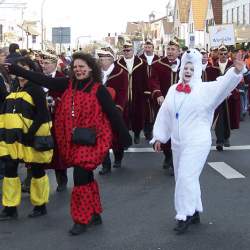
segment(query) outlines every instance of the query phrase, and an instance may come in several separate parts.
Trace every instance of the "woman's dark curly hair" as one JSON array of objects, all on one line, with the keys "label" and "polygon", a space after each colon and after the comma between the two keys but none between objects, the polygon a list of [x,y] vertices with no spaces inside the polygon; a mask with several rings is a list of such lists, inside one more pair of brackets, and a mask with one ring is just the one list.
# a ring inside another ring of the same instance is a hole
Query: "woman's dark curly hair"
[{"label": "woman's dark curly hair", "polygon": [[97,62],[95,58],[92,55],[80,52],[77,52],[72,55],[71,70],[71,75],[74,81],[75,79],[73,72],[74,61],[77,59],[83,60],[92,70],[91,75],[90,75],[94,82],[102,83],[102,73],[100,67]]}]

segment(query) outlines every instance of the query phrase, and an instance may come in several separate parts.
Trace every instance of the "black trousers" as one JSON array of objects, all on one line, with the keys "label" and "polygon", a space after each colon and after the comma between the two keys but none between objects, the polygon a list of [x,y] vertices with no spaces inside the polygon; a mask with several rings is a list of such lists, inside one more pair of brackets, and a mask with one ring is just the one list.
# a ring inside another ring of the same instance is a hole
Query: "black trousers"
[{"label": "black trousers", "polygon": [[226,141],[224,140],[228,140],[230,136],[230,126],[228,116],[227,104],[225,100],[220,106],[219,109],[219,116],[216,123],[215,130],[215,134],[217,139],[216,142],[218,144],[222,144]]},{"label": "black trousers", "polygon": [[[16,178],[18,175],[18,166],[19,162],[18,160],[6,159],[4,160],[5,164],[5,171],[4,176],[10,178]],[[41,178],[45,176],[44,164],[32,163],[34,164],[30,164],[31,166],[32,177],[35,178]]]},{"label": "black trousers", "polygon": [[67,173],[67,169],[63,170],[57,170],[56,168],[55,172],[57,183],[59,186],[62,185],[67,185],[68,181]]},{"label": "black trousers", "polygon": [[[122,149],[118,150],[114,150],[113,149],[114,157],[115,162],[121,162],[124,156],[124,150]],[[108,152],[104,159],[103,163],[101,164],[105,167],[111,167],[111,164],[110,153]]]},{"label": "black trousers", "polygon": [[84,168],[76,166],[74,166],[73,174],[74,186],[80,186],[85,185],[94,181],[94,176],[93,171],[89,171],[84,169]]}]

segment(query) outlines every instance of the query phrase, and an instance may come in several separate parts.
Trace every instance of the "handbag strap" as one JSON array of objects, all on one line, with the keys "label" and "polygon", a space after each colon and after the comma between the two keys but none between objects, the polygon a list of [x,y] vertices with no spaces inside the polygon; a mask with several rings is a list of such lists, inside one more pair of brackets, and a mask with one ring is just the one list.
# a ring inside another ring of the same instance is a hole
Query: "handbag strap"
[{"label": "handbag strap", "polygon": [[[74,89],[72,87],[74,86],[71,84],[72,93],[71,104],[71,115],[73,123],[73,128],[75,127],[74,124],[76,119],[75,118],[75,104],[74,100],[78,85],[76,83]],[[92,79],[80,90],[84,92],[89,86],[91,86],[92,83],[93,85],[93,81]]]}]

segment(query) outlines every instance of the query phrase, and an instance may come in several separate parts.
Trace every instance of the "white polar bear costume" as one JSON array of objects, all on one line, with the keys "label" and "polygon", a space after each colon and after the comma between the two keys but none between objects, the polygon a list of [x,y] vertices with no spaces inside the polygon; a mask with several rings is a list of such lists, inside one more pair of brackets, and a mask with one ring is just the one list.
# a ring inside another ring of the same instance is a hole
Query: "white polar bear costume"
[{"label": "white polar bear costume", "polygon": [[202,56],[198,50],[192,49],[183,54],[181,62],[180,79],[179,83],[182,82],[183,74],[183,70],[186,63],[191,62],[194,67],[194,74],[190,82],[191,93],[187,94],[176,90],[177,84],[171,86],[163,103],[158,113],[154,126],[152,143],[159,141],[164,144],[171,138],[176,186],[175,189],[175,207],[177,214],[176,219],[185,221],[187,216],[191,216],[196,212],[202,212],[203,210],[201,199],[201,195],[199,179],[202,170],[204,166],[212,144],[210,128],[212,124],[214,112],[216,108],[231,92],[238,84],[243,76],[243,72],[237,75],[233,67],[223,76],[219,77],[216,81],[210,82],[202,82],[201,78],[202,72]]}]

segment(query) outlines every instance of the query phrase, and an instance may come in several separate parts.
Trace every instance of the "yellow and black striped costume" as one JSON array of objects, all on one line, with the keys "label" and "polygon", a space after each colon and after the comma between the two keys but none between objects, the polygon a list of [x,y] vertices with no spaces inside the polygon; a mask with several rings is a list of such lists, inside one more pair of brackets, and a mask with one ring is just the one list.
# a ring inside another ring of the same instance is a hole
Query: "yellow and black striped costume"
[{"label": "yellow and black striped costume", "polygon": [[[21,161],[27,163],[50,163],[53,155],[53,150],[44,151],[42,152],[37,151],[32,147],[32,143],[30,143],[26,140],[27,136],[47,136],[51,135],[50,129],[52,126],[51,120],[46,105],[45,97],[43,98],[44,93],[41,93],[42,89],[38,86],[36,86],[31,83],[29,83],[20,91],[11,93],[8,95],[0,113],[0,157],[8,156],[12,159]],[[35,104],[39,105],[38,108]]]},{"label": "yellow and black striped costume", "polygon": [[47,203],[49,198],[49,179],[45,172],[43,163],[44,164],[50,163],[53,155],[53,150],[43,151],[38,151],[33,148],[33,143],[32,142],[35,136],[50,136],[51,134],[50,129],[52,126],[46,102],[45,94],[42,88],[30,82],[28,82],[22,89],[16,92],[13,92],[8,95],[0,111],[0,156],[5,162],[5,176],[3,182],[3,188],[2,203],[5,208],[16,207],[20,204],[21,198],[21,183],[17,173],[18,162],[23,162],[30,164],[32,172],[32,176],[30,192],[30,197],[31,201],[34,206],[41,206]]}]

